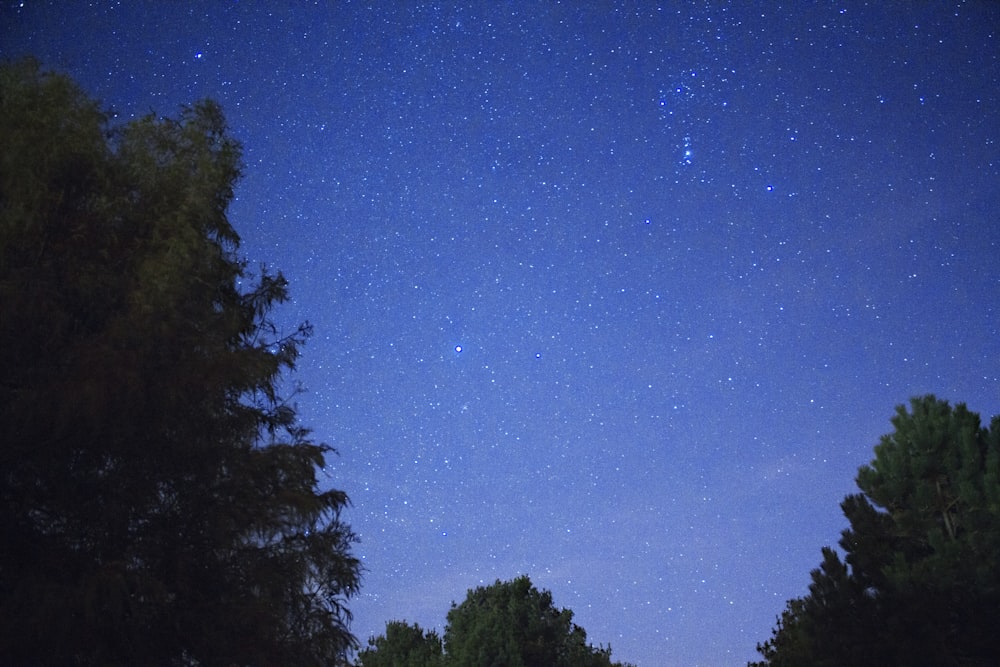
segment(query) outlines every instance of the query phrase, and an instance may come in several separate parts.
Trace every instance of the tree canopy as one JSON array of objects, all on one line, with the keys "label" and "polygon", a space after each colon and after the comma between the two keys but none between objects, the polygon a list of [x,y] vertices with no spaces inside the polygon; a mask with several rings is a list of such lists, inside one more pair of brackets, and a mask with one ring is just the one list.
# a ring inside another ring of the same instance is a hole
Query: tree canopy
[{"label": "tree canopy", "polygon": [[807,596],[789,601],[770,639],[757,647],[764,659],[755,666],[831,665],[898,665],[983,666],[1000,664],[1000,638],[995,627],[1000,615],[1000,417],[994,417],[988,428],[982,428],[979,416],[960,404],[955,406],[931,396],[912,399],[909,411],[901,405],[892,421],[895,431],[882,437],[871,463],[861,467],[856,480],[861,493],[847,496],[841,506],[850,524],[838,543],[846,556],[843,561],[833,549],[823,548],[823,564],[811,574],[812,582]]},{"label": "tree canopy", "polygon": [[448,612],[443,645],[435,632],[424,633],[419,627],[397,622],[388,623],[386,634],[370,640],[368,649],[358,656],[361,667],[433,667],[440,665],[447,667],[624,667],[610,661],[611,649],[588,645],[584,629],[573,623],[573,611],[555,608],[550,591],[536,589],[526,575],[513,580],[469,590],[466,599]]},{"label": "tree canopy", "polygon": [[241,169],[240,146],[229,135],[219,106],[207,100],[182,110],[177,118],[144,117],[119,126],[68,77],[43,71],[33,60],[0,66],[0,417],[0,664],[156,665],[330,664],[354,644],[345,603],[358,587],[360,567],[350,550],[355,537],[340,515],[348,500],[342,491],[321,488],[316,475],[332,449],[312,440],[283,391],[284,380],[310,331],[307,323],[285,333],[272,321],[272,309],[287,298],[287,283],[280,273],[252,273],[238,253],[239,237],[225,214]]},{"label": "tree canopy", "polygon": [[384,635],[368,639],[368,647],[358,655],[358,660],[360,667],[442,667],[444,663],[442,640],[434,630],[425,631],[417,624],[412,625],[401,621],[391,621],[386,624],[386,631]]}]

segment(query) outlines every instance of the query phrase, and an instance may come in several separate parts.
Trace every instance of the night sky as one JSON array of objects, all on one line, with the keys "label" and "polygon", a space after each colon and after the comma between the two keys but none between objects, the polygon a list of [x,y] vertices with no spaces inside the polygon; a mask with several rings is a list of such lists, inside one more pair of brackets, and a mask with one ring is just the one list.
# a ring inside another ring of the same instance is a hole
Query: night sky
[{"label": "night sky", "polygon": [[308,391],[297,398],[303,423],[340,452],[327,466],[323,482],[348,491],[366,573],[352,628],[363,642],[395,618],[442,630],[449,607],[473,587],[526,573],[600,643],[639,667],[743,665],[769,633],[788,598],[805,594],[811,570],[847,524],[838,507],[899,403],[925,392],[968,405],[986,419],[1000,412],[1000,141],[1000,2],[655,3],[651,2],[16,2],[1,0],[0,58],[34,54],[47,66],[68,73],[123,120],[153,112],[175,116],[181,105],[209,96],[219,101],[245,151],[246,170],[229,213],[252,267],[264,262],[289,278],[293,299],[278,315],[287,328],[308,319],[316,328],[295,376]]}]

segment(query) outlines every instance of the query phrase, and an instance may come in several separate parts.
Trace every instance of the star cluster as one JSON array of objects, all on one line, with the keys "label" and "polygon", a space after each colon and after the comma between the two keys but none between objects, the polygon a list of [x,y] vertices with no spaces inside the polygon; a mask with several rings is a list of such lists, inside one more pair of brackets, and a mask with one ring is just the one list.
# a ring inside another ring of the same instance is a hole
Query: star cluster
[{"label": "star cluster", "polygon": [[789,598],[804,593],[821,546],[834,544],[845,523],[837,507],[897,405],[922,392],[964,402],[987,417],[1000,412],[997,126],[1000,10],[988,2],[941,2],[908,7],[850,1],[789,7],[719,3],[439,3],[165,4],[21,2],[0,9],[0,57],[30,54],[71,75],[125,119],[154,110],[165,115],[203,96],[219,99],[245,152],[246,170],[230,212],[249,258],[284,271],[295,299],[280,316],[317,327],[296,375],[310,391],[298,398],[303,423],[341,452],[327,465],[328,484],[347,490],[367,572],[352,628],[364,640],[395,618],[440,628],[449,606],[473,586],[527,573],[618,659],[641,665],[744,665]]}]

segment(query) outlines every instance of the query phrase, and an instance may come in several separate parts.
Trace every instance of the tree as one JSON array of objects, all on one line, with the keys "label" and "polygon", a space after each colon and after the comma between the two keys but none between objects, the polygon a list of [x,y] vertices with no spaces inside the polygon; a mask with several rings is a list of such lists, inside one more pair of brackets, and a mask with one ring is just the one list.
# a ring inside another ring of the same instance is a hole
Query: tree
[{"label": "tree", "polygon": [[0,664],[155,665],[328,664],[355,644],[345,603],[358,587],[360,567],[350,550],[355,537],[340,516],[348,501],[343,491],[319,489],[317,474],[331,448],[311,440],[280,388],[310,330],[306,323],[285,335],[271,319],[272,309],[288,297],[282,274],[252,274],[238,254],[239,238],[225,214],[241,169],[239,145],[229,137],[220,107],[206,100],[182,111],[177,119],[142,118],[119,127],[69,79],[26,61],[0,66],[0,396]]},{"label": "tree", "polygon": [[554,608],[550,591],[538,591],[525,575],[508,582],[498,581],[490,586],[470,590],[462,605],[453,605],[447,616],[448,623],[444,635],[447,665],[451,667],[612,667],[610,648],[596,648],[586,644],[586,631],[572,622],[573,614],[571,610]]},{"label": "tree", "polygon": [[841,506],[850,524],[838,542],[846,555],[843,562],[832,549],[823,549],[824,564],[814,572],[807,597],[790,601],[770,639],[757,647],[765,660],[754,665],[1000,665],[1000,641],[994,629],[1000,614],[1000,417],[994,417],[989,428],[982,429],[979,416],[960,404],[954,407],[930,395],[912,400],[909,412],[901,405],[892,421],[895,431],[882,437],[871,463],[861,467],[856,480],[861,493],[847,496]]},{"label": "tree", "polygon": [[361,667],[441,667],[444,663],[442,640],[434,630],[425,632],[418,624],[411,625],[398,621],[387,622],[385,634],[369,640],[368,648],[359,654],[359,663]]}]

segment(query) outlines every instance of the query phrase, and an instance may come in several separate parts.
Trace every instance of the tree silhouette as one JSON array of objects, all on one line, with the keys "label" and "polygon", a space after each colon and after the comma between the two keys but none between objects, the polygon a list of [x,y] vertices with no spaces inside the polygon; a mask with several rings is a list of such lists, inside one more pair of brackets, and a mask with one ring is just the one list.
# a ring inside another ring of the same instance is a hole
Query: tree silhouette
[{"label": "tree silhouette", "polygon": [[507,582],[496,581],[493,585],[470,590],[465,601],[452,607],[447,616],[448,623],[444,635],[447,666],[455,667],[612,667],[610,648],[596,648],[587,644],[585,630],[572,622],[573,611],[554,607],[551,592],[537,590],[526,575]]},{"label": "tree silhouette", "polygon": [[26,61],[0,66],[0,462],[0,664],[154,665],[329,664],[353,645],[345,601],[358,587],[360,566],[349,550],[355,538],[340,516],[348,500],[342,491],[320,489],[316,475],[331,448],[312,441],[280,389],[310,331],[308,324],[283,334],[269,315],[288,296],[281,274],[251,274],[238,254],[239,238],[225,214],[241,169],[239,145],[229,137],[218,105],[201,101],[174,119],[143,118],[119,127],[70,80]]},{"label": "tree silhouette", "polygon": [[876,445],[874,461],[860,468],[856,481],[862,493],[846,497],[841,506],[850,523],[839,543],[846,556],[843,562],[832,549],[823,549],[823,565],[813,572],[808,595],[789,602],[770,639],[757,647],[764,660],[753,665],[1000,665],[1000,641],[994,627],[1000,615],[1000,417],[994,417],[989,428],[981,428],[979,416],[960,404],[954,407],[932,396],[912,399],[909,412],[901,405],[892,421],[895,429]]},{"label": "tree silhouette", "polygon": [[398,622],[388,622],[385,635],[370,639],[368,648],[359,655],[359,667],[524,667],[630,667],[610,660],[612,649],[587,645],[585,630],[572,622],[573,611],[555,608],[550,591],[536,589],[526,575],[512,580],[470,590],[460,605],[453,604],[447,615],[443,653],[441,640],[435,631],[424,632],[419,626]]},{"label": "tree silhouette", "polygon": [[441,667],[444,663],[442,640],[434,630],[425,632],[418,624],[411,625],[398,621],[387,622],[385,634],[369,640],[369,647],[359,654],[359,666],[364,667]]}]

